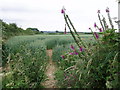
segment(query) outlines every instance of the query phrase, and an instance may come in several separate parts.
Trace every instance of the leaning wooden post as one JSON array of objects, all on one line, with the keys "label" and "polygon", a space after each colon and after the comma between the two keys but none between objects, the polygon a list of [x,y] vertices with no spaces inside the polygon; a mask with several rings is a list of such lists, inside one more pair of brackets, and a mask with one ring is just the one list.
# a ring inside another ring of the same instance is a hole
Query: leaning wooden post
[{"label": "leaning wooden post", "polygon": [[66,34],[66,23],[65,25],[65,29],[64,34]]}]

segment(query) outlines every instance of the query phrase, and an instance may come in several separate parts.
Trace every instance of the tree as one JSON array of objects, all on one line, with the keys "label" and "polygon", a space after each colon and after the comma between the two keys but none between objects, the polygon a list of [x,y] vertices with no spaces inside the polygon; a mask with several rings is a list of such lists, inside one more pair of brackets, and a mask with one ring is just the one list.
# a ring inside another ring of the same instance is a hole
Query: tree
[{"label": "tree", "polygon": [[56,30],[56,33],[58,33],[60,32]]},{"label": "tree", "polygon": [[40,31],[36,28],[26,28],[31,30],[34,31],[38,31],[38,32]]}]

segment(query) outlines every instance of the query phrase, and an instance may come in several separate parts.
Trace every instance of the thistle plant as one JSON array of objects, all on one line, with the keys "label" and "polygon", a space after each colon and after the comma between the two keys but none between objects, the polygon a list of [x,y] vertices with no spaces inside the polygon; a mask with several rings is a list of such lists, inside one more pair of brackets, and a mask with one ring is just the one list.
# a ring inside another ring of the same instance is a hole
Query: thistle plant
[{"label": "thistle plant", "polygon": [[[112,20],[110,16],[110,11],[108,7],[107,7],[105,11],[106,11],[108,17],[109,23],[111,27],[111,29],[108,28],[108,25],[106,19],[103,15],[102,16],[99,9],[97,13],[98,13],[98,18],[100,22],[101,26],[100,28],[96,23],[94,23],[94,27],[97,31],[98,28],[99,32],[100,32],[104,35],[103,36],[101,40],[103,40],[103,42],[108,42],[111,40],[109,39],[114,40],[111,38],[106,38],[109,37],[115,37],[114,34],[114,33],[116,29],[114,29],[114,26]],[[66,13],[66,9],[63,7],[61,11],[61,12],[64,16],[65,22],[69,29],[71,34],[74,39],[76,43],[79,48],[81,47],[86,48],[90,47],[86,45],[85,42],[83,42],[80,36],[77,32],[74,26],[69,17]],[[100,36],[97,32],[93,32],[93,31],[90,27],[89,30],[91,30],[91,31],[93,35],[93,36],[97,42],[97,43],[99,46],[98,47],[103,45],[101,44],[100,43]]]},{"label": "thistle plant", "polygon": [[[79,53],[76,48],[72,45],[70,47],[72,50],[72,52],[69,52],[66,56],[65,54],[64,60],[61,61],[61,63],[65,62],[66,67],[62,64],[61,66],[62,66],[64,70],[64,74],[66,73],[66,69],[68,73],[69,73],[73,72],[69,69],[72,67],[75,67],[74,71],[75,71],[74,76],[78,77],[77,78],[77,81],[73,83],[75,85],[70,87],[89,88],[110,88],[119,87],[119,83],[115,81],[117,81],[118,69],[112,67],[117,67],[120,65],[117,60],[118,53],[117,50],[119,40],[118,39],[118,35],[115,31],[114,26],[112,20],[110,16],[110,11],[108,7],[106,10],[105,10],[107,14],[110,27],[108,27],[107,19],[102,15],[101,14],[99,9],[98,12],[98,18],[101,26],[97,26],[99,25],[95,22],[94,24],[94,28],[100,32],[94,32],[91,27],[89,29],[93,35],[94,38],[96,42],[94,45],[89,48],[88,47],[90,46],[84,43],[81,38],[77,32],[74,26],[69,17],[66,13],[65,9],[63,8],[61,11],[64,16],[65,22],[69,29],[71,34],[75,41],[75,42],[79,48]],[[65,79],[66,81],[65,83],[63,79],[64,86],[65,85],[68,80],[70,84],[73,81],[69,81],[74,78],[70,77],[70,76],[71,75],[66,75]],[[100,34],[102,34],[102,38],[101,36]],[[67,86],[65,87],[69,87],[70,86]],[[75,56],[80,56],[78,57]],[[68,79],[69,77],[69,80]]]},{"label": "thistle plant", "polygon": [[105,30],[101,19],[100,14],[100,10],[98,10],[98,17],[101,25],[103,29],[103,32]]},{"label": "thistle plant", "polygon": [[[86,47],[85,43],[84,43],[79,35],[76,30],[74,26],[69,17],[66,13],[65,10],[67,10],[63,7],[61,11],[61,12],[64,16],[65,22],[67,25],[70,31],[70,32],[74,39],[79,48],[82,46],[84,46],[85,49]],[[73,28],[74,32],[72,30]],[[71,27],[72,27],[72,28],[71,29]]]}]

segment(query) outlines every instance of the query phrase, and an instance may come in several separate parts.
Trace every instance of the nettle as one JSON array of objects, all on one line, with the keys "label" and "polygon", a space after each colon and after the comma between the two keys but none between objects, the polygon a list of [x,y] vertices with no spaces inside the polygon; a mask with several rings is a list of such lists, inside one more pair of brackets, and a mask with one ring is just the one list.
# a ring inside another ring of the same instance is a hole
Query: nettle
[{"label": "nettle", "polygon": [[[119,56],[118,47],[119,42],[118,38],[118,34],[115,30],[112,20],[110,16],[110,11],[108,7],[106,10],[106,11],[108,18],[109,24],[107,22],[106,20],[108,20],[102,15],[101,14],[99,9],[98,12],[98,18],[100,22],[100,28],[95,22],[94,24],[94,28],[97,30],[99,30],[99,32],[94,32],[91,27],[90,29],[92,33],[95,40],[95,43],[91,45],[87,44],[82,40],[80,35],[77,32],[74,26],[66,12],[64,7],[61,11],[61,12],[64,16],[65,21],[76,44],[77,44],[78,48],[74,48],[74,47],[72,44],[70,48],[74,51],[72,52],[67,53],[64,55],[62,55],[63,60],[61,62],[62,65],[64,61],[67,64],[65,65],[64,65],[62,69],[65,71],[61,72],[65,75],[64,78],[59,79],[59,85],[61,85],[61,87],[65,87],[69,88],[70,87],[89,88],[116,88],[120,86],[118,82],[118,75],[119,73],[118,68],[120,65],[118,61],[118,54]],[[69,84],[69,85],[67,84],[68,82]],[[62,66],[61,64],[60,66]],[[74,81],[73,79],[74,77]],[[77,81],[76,79],[77,77]]]}]

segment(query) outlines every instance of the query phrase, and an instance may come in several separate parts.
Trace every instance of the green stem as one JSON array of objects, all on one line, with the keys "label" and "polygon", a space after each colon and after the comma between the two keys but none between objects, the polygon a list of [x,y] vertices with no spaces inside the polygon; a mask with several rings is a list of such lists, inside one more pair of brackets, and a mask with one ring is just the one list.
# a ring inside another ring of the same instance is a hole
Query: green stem
[{"label": "green stem", "polygon": [[102,22],[102,21],[99,14],[98,13],[98,17],[101,25],[103,29],[103,32],[105,30],[103,25]]},{"label": "green stem", "polygon": [[112,29],[114,29],[114,28],[110,15],[108,11],[108,18]]},{"label": "green stem", "polygon": [[104,16],[103,18],[103,23],[106,31],[107,30],[107,26],[106,28],[107,24]]},{"label": "green stem", "polygon": [[86,46],[83,42],[76,30],[70,19],[68,15],[65,16],[68,18],[68,19],[75,33],[82,44],[86,49]]},{"label": "green stem", "polygon": [[[64,13],[64,18],[67,25],[73,38],[80,49],[80,46],[75,36],[74,37],[74,33],[73,33],[69,24],[67,21],[67,19]],[[78,55],[80,57],[81,57],[79,53]]]},{"label": "green stem", "polygon": [[70,26],[68,22],[65,14],[64,13],[64,18],[67,25],[73,38],[78,46],[79,48],[80,46],[75,36],[74,37],[74,33],[72,31]]}]

